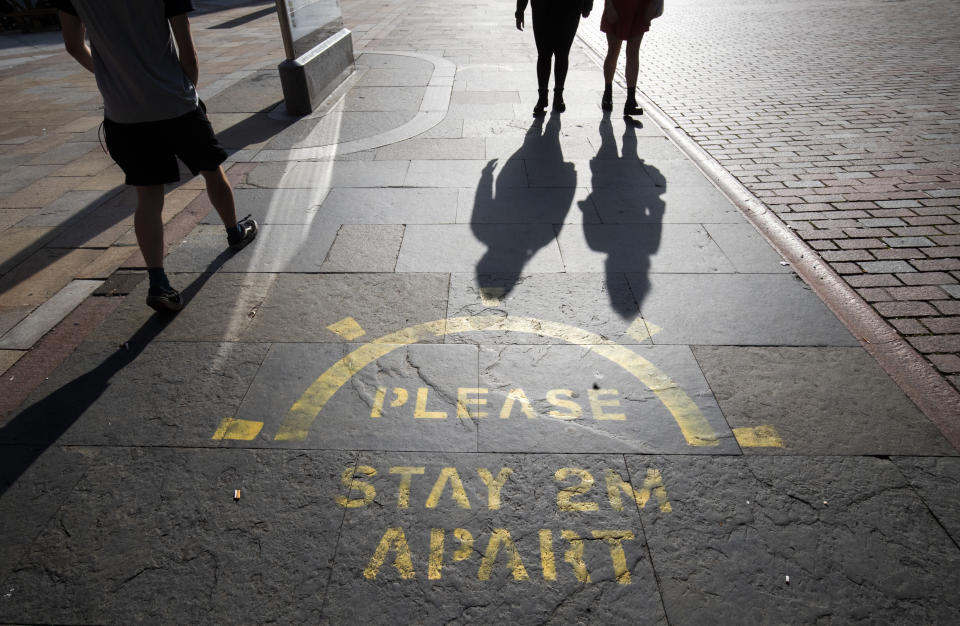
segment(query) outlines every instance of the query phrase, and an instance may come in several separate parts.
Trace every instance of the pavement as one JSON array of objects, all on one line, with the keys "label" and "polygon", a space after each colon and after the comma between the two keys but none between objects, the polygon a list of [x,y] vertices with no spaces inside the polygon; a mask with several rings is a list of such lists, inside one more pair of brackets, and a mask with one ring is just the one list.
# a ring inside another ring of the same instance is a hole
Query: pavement
[{"label": "pavement", "polygon": [[[822,145],[818,125],[786,95],[805,92],[821,114],[843,117],[843,107],[822,104],[831,95],[881,129],[852,85],[834,94],[815,88],[840,74],[764,45],[797,23],[796,2],[672,3],[644,42],[645,115],[631,120],[601,113],[596,16],[584,22],[571,56],[565,114],[531,117],[536,96],[533,33],[515,31],[511,8],[484,1],[343,1],[344,21],[355,37],[356,69],[312,116],[286,117],[276,70],[283,53],[271,2],[201,2],[192,20],[201,60],[201,94],[226,146],[239,210],[261,222],[260,236],[247,249],[232,255],[199,180],[185,176],[167,195],[168,271],[188,302],[176,317],[157,316],[143,304],[146,285],[131,229],[132,197],[96,140],[101,108],[92,79],[61,50],[56,34],[0,36],[1,140],[0,359],[0,623],[100,624],[157,623],[843,623],[952,624],[960,620],[960,423],[948,363],[957,270],[923,265],[935,247],[946,260],[957,213],[955,131],[939,95],[956,89],[944,35],[957,11],[947,2],[809,4],[809,17],[831,27],[796,29],[811,48],[846,28],[864,28],[861,44],[896,58],[899,35],[919,48],[936,42],[942,67],[940,91],[923,91],[930,72],[916,71],[903,80],[929,99],[912,102],[911,117],[942,132],[879,138],[904,154],[878,157],[870,144],[789,150],[789,141]],[[728,37],[752,22],[761,25],[745,45],[704,43],[711,26]],[[932,308],[906,315],[924,329],[916,334],[882,302],[920,302]],[[873,272],[884,250],[910,250],[909,269]],[[743,107],[715,97],[711,85],[757,92]],[[851,199],[840,186],[866,185],[884,197]],[[946,341],[943,352],[925,350],[919,336]],[[817,169],[822,160],[845,163],[831,176]],[[774,92],[790,111],[773,110],[764,96]],[[887,16],[911,16],[906,35]],[[871,276],[898,283],[871,287],[857,282]],[[867,250],[846,261],[827,252]],[[919,152],[940,145],[939,162]],[[863,58],[851,44],[842,60]],[[939,234],[896,230],[923,226]]]}]

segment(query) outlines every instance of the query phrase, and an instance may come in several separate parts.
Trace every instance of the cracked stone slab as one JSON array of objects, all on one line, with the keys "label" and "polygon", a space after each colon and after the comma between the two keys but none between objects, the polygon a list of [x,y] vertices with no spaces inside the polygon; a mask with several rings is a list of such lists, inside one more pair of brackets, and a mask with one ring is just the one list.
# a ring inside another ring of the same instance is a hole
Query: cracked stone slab
[{"label": "cracked stone slab", "polygon": [[392,272],[395,268],[405,226],[398,224],[344,224],[340,228],[324,262],[320,268],[320,272]]},{"label": "cracked stone slab", "polygon": [[[260,369],[236,418],[266,423],[255,439],[260,444],[326,449],[364,449],[476,451],[477,425],[467,416],[460,416],[458,389],[475,387],[477,383],[477,350],[476,346],[427,344],[362,346],[333,344],[274,344]],[[295,404],[301,406],[300,412],[306,414],[304,439],[283,437],[284,425]],[[314,390],[322,390],[323,399],[317,401]]]},{"label": "cracked stone slab", "polygon": [[409,225],[406,229],[396,268],[396,272],[419,272],[440,271],[449,272],[514,273],[561,272],[564,268],[560,250],[556,243],[554,226],[549,224],[524,224],[512,225],[508,228],[498,224],[457,225]]},{"label": "cracked stone slab", "polygon": [[585,222],[597,223],[601,221],[597,215],[593,205],[591,190],[587,188],[552,188],[540,189],[501,187],[492,192],[489,187],[481,191],[473,189],[463,189],[459,191],[459,207],[456,221],[460,223],[481,224],[513,224],[522,223],[545,224],[579,224]]},{"label": "cracked stone slab", "polygon": [[[366,453],[361,455],[356,471],[345,478],[347,486],[356,480],[346,497],[354,504],[346,510],[323,618],[333,622],[350,621],[381,622],[383,614],[400,623],[491,622],[517,624],[572,623],[587,620],[599,623],[628,623],[642,616],[644,623],[666,624],[635,504],[625,495],[615,505],[608,497],[604,482],[609,472],[613,481],[632,482],[621,457],[465,454]],[[397,545],[410,557],[397,559]],[[570,490],[585,488],[585,493],[573,495]],[[386,549],[378,558],[377,551],[382,542]],[[614,552],[621,558],[618,568],[614,564]]]},{"label": "cracked stone slab", "polygon": [[265,146],[270,150],[289,150],[312,146],[328,146],[343,142],[360,140],[389,132],[408,123],[416,117],[416,110],[379,112],[365,111],[341,111],[335,110],[322,117],[316,118],[308,117],[298,121],[269,140]]},{"label": "cracked stone slab", "polygon": [[[327,189],[262,189],[236,188],[234,194],[238,219],[249,214],[261,225],[272,224],[297,224],[308,225],[318,219],[319,208],[327,196]],[[215,210],[211,210],[201,223],[222,226],[222,221]]]},{"label": "cracked stone slab", "polygon": [[[1,446],[0,451],[0,531],[5,540],[0,543],[0,581],[4,581],[15,570],[24,554],[40,532],[44,523],[56,514],[71,491],[98,455],[98,450],[85,448]],[[4,600],[0,596],[0,607]]]},{"label": "cracked stone slab", "polygon": [[746,448],[745,453],[773,454],[918,455],[957,454],[937,429],[886,374],[869,354],[860,348],[746,347],[696,346],[694,353],[731,428],[755,428],[771,424],[782,440],[782,447]]},{"label": "cracked stone slab", "polygon": [[[414,325],[444,319],[447,311],[448,277],[444,274],[429,273],[411,274],[281,274],[276,276],[255,315],[240,337],[242,341],[265,342],[366,342]],[[348,336],[337,333],[330,328],[348,317],[355,322],[359,330]],[[433,341],[442,342],[442,336]]]},{"label": "cracked stone slab", "polygon": [[460,192],[455,189],[427,188],[383,188],[379,189],[359,188],[334,188],[330,192],[320,207],[324,219],[334,223],[351,224],[422,224],[455,223]]},{"label": "cracked stone slab", "polygon": [[581,229],[565,228],[557,237],[566,270],[572,272],[631,272],[726,273],[735,271],[733,266],[701,224],[598,224],[584,223]]},{"label": "cracked stone slab", "polygon": [[492,176],[496,187],[528,187],[525,164],[516,160],[508,160],[499,164],[495,158],[491,161],[477,160],[415,160],[409,162],[409,169],[403,182],[404,186],[412,187],[443,188],[477,188],[483,176],[490,176],[486,173],[493,164]]},{"label": "cracked stone slab", "polygon": [[717,274],[709,275],[651,273],[627,275],[635,294],[646,294],[641,311],[646,319],[670,321],[661,325],[663,330],[654,337],[654,344],[717,345],[767,345],[858,346],[857,341],[824,304],[796,276],[771,274]]},{"label": "cracked stone slab", "polygon": [[938,522],[950,535],[955,543],[960,545],[960,495],[960,458],[914,457],[896,457],[893,461],[922,499]]},{"label": "cracked stone slab", "polygon": [[259,344],[213,343],[149,343],[155,330],[148,328],[129,340],[127,348],[113,344],[84,343],[32,393],[0,433],[0,443],[45,444],[55,441],[63,445],[217,445],[209,439],[220,421],[237,410],[269,347]]},{"label": "cracked stone slab", "polygon": [[735,267],[737,272],[744,273],[791,273],[792,269],[751,224],[743,223],[711,224],[703,224],[710,237],[720,248]]},{"label": "cracked stone slab", "polygon": [[[321,608],[344,511],[333,504],[341,489],[339,475],[356,461],[353,453],[330,452],[160,449],[104,449],[9,577],[0,604],[0,619],[6,622],[115,624],[136,622],[205,623],[224,621],[313,621]],[[263,603],[264,595],[285,599],[279,603]]]},{"label": "cracked stone slab", "polygon": [[713,223],[745,224],[744,219],[734,205],[708,182],[700,185],[670,185],[628,189],[616,188],[594,189],[591,196],[602,222],[618,224],[643,223]]},{"label": "cracked stone slab", "polygon": [[[480,346],[480,393],[475,394],[469,406],[474,412],[487,414],[478,418],[481,450],[503,452],[607,453],[612,452],[727,454],[740,452],[694,357],[686,347],[633,346],[607,357],[588,346],[550,345],[506,346]],[[667,388],[676,389],[676,396],[669,397],[655,393]],[[651,378],[640,376],[656,372],[658,383],[650,387]],[[688,439],[684,433],[700,432],[702,437]],[[679,409],[695,405],[693,412]]]},{"label": "cracked stone slab", "polygon": [[260,227],[256,239],[239,252],[233,253],[227,246],[226,235],[222,226],[200,225],[184,240],[170,250],[164,264],[168,273],[231,272],[313,272],[319,271],[336,236],[340,224],[332,224],[320,218],[307,225],[283,224],[267,224]]},{"label": "cracked stone slab", "polygon": [[636,476],[652,466],[659,469],[673,510],[668,514],[649,507],[640,510],[668,618],[674,623],[793,623],[874,621],[905,623],[952,623],[960,613],[960,602],[955,591],[960,581],[960,552],[892,462],[876,458],[808,457],[727,457],[627,457],[630,474]]},{"label": "cracked stone slab", "polygon": [[142,273],[131,277],[137,279],[129,294],[105,322],[90,334],[88,341],[108,342],[118,345],[128,342],[144,329],[155,329],[154,341],[191,342],[226,342],[238,341],[245,336],[266,297],[279,277],[269,273],[217,273],[212,275],[180,274],[171,275],[171,283],[182,292],[186,306],[175,316],[166,319],[155,315],[153,310],[145,305],[148,283]]},{"label": "cracked stone slab", "polygon": [[[500,315],[528,318],[556,322],[596,334],[603,338],[622,344],[650,343],[649,332],[638,317],[638,304],[623,274],[575,274],[569,273],[516,275],[508,274],[481,274],[451,274],[449,308],[449,317],[466,317],[478,315]],[[509,344],[564,343],[565,339],[546,334],[536,335],[498,330],[490,330],[481,334],[465,335],[448,335],[447,341],[489,344]]]}]

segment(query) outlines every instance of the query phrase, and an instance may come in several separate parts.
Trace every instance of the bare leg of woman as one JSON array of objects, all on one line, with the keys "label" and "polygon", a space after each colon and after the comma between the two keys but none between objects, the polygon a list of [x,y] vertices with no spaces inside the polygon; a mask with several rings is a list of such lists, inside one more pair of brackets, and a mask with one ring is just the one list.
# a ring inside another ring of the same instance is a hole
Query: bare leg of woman
[{"label": "bare leg of woman", "polygon": [[603,68],[605,87],[603,96],[601,106],[604,111],[612,111],[612,84],[615,73],[621,46],[621,40],[613,34],[607,33],[607,53],[603,64]]},{"label": "bare leg of woman", "polygon": [[642,34],[628,41],[626,47],[626,60],[625,75],[628,91],[627,99],[624,108],[624,115],[638,115],[642,114],[642,110],[638,105],[636,101],[636,92],[639,70],[639,51],[642,38]]}]

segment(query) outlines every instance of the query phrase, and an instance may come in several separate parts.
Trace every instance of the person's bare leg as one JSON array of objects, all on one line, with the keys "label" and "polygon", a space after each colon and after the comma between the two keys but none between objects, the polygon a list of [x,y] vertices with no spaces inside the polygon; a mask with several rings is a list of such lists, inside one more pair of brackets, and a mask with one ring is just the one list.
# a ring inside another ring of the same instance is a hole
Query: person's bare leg
[{"label": "person's bare leg", "polygon": [[134,218],[134,224],[137,241],[147,267],[152,268],[162,268],[164,253],[164,239],[162,215],[164,200],[164,190],[162,185],[136,186],[138,200]]},{"label": "person's bare leg", "polygon": [[206,182],[206,188],[209,199],[223,222],[226,228],[236,227],[237,222],[235,202],[233,191],[221,165],[216,170],[200,171]]},{"label": "person's bare leg", "polygon": [[637,37],[628,41],[626,45],[626,52],[625,75],[627,86],[627,97],[624,108],[624,115],[638,115],[642,114],[642,110],[637,103],[636,98],[636,92],[639,70],[639,52],[642,39],[642,34]]},{"label": "person's bare leg", "polygon": [[603,71],[605,83],[610,84],[613,82],[622,41],[613,34],[607,33],[607,51],[603,65]]},{"label": "person's bare leg", "polygon": [[642,34],[636,38],[629,40],[626,45],[625,74],[626,82],[628,88],[636,88],[638,79],[639,67],[639,52],[642,38]]}]

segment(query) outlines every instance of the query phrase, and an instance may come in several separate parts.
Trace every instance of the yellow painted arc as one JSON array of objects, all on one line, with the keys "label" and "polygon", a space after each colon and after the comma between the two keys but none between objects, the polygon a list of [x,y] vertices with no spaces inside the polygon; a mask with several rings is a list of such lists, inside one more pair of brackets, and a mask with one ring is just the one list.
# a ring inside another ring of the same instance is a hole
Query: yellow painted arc
[{"label": "yellow painted arc", "polygon": [[689,446],[718,446],[718,437],[696,405],[678,385],[646,359],[629,349],[593,333],[563,323],[519,317],[478,316],[452,318],[420,324],[379,338],[358,348],[333,365],[316,379],[291,408],[281,424],[275,440],[305,440],[314,421],[330,398],[354,375],[371,363],[397,349],[432,337],[479,331],[500,331],[517,332],[552,337],[570,344],[583,346],[615,363],[630,373],[651,390],[671,413]]}]

